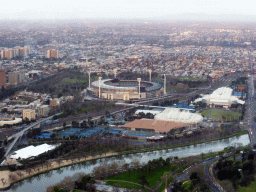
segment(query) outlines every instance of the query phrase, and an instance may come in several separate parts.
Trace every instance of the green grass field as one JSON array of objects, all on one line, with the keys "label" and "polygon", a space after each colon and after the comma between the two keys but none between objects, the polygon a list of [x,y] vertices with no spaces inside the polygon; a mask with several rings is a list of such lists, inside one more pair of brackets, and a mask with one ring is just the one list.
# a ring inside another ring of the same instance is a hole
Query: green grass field
[{"label": "green grass field", "polygon": [[186,180],[188,181],[184,181],[182,185],[182,186],[184,189],[184,191],[191,191],[189,190],[191,183],[192,185],[192,181],[190,180]]},{"label": "green grass field", "polygon": [[[161,181],[161,177],[162,177],[164,173],[171,170],[172,171],[177,168],[177,165],[172,164],[168,167],[161,166],[163,167],[158,167],[152,172],[147,173],[147,171],[145,172],[140,173],[136,170],[126,172],[119,175],[116,175],[108,177],[104,180],[119,180],[128,181],[140,184],[139,174],[143,174],[146,175],[146,180],[148,181],[149,185],[146,186],[150,188],[151,188],[157,185],[157,183]],[[133,185],[128,183],[127,183],[126,185]],[[123,182],[122,186],[124,184]],[[111,183],[110,184],[111,186]]]},{"label": "green grass field", "polygon": [[183,81],[181,80],[186,81],[202,81],[200,82],[205,81],[207,81],[205,79],[195,78],[179,78],[180,81]]},{"label": "green grass field", "polygon": [[120,181],[119,182],[115,181],[108,181],[106,184],[108,185],[122,187],[120,188],[135,189],[142,189],[142,186],[134,184],[124,182]]},{"label": "green grass field", "polygon": [[67,84],[74,83],[78,83],[76,82],[80,83],[84,83],[87,82],[87,79],[81,79],[73,78],[75,79],[66,78],[62,80],[61,83]]},{"label": "green grass field", "polygon": [[205,117],[210,117],[220,120],[224,120],[229,121],[239,119],[239,118],[241,114],[239,113],[234,112],[230,111],[224,111],[220,109],[213,109],[209,110],[206,110],[200,113]]},{"label": "green grass field", "polygon": [[243,187],[239,186],[237,190],[237,192],[256,192],[256,181],[253,182],[252,181],[248,187]]}]

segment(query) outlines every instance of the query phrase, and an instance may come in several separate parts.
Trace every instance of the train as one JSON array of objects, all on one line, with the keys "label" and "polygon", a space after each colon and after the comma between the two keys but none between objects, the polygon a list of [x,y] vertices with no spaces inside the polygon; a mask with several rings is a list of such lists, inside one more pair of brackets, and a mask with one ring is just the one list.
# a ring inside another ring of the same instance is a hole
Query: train
[{"label": "train", "polygon": [[17,127],[15,128],[15,132],[20,131],[26,128],[28,126],[23,126],[21,127]]},{"label": "train", "polygon": [[58,119],[54,120],[53,120],[42,122],[39,124],[43,126],[59,123],[61,121]]}]

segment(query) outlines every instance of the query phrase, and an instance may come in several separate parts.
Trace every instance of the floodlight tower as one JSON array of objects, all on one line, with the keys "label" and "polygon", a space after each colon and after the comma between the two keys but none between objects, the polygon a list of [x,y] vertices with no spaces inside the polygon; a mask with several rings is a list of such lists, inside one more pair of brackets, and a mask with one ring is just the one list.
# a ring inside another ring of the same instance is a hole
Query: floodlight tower
[{"label": "floodlight tower", "polygon": [[164,74],[164,95],[166,95],[166,74]]},{"label": "floodlight tower", "polygon": [[88,72],[89,78],[89,89],[90,87],[90,82],[91,78],[90,80],[91,71]]},{"label": "floodlight tower", "polygon": [[117,70],[115,67],[113,71],[114,71],[114,78],[116,78],[116,74]]},{"label": "floodlight tower", "polygon": [[98,77],[99,89],[99,99],[100,97],[100,84],[102,77]]},{"label": "floodlight tower", "polygon": [[150,77],[149,81],[151,82],[151,76],[152,70],[150,69],[148,70]]},{"label": "floodlight tower", "polygon": [[141,78],[137,78],[137,80],[139,84],[139,100],[141,98],[140,95],[140,86]]}]

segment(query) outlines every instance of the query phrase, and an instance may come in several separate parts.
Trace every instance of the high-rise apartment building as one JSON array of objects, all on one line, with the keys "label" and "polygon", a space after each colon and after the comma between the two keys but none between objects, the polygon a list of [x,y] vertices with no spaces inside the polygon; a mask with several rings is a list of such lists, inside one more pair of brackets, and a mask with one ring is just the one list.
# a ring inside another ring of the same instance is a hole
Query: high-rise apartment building
[{"label": "high-rise apartment building", "polygon": [[8,83],[11,84],[16,85],[24,82],[25,80],[25,74],[21,72],[17,73],[19,72],[11,72],[9,73],[8,74],[8,79],[9,79]]},{"label": "high-rise apartment building", "polygon": [[1,59],[9,59],[9,60],[16,57],[27,57],[30,53],[30,47],[26,46],[24,47],[15,47],[10,49],[4,50],[1,51]]},{"label": "high-rise apartment building", "polygon": [[47,50],[47,56],[46,57],[50,59],[53,58],[59,58],[59,51],[54,49],[50,49],[52,50]]},{"label": "high-rise apartment building", "polygon": [[6,77],[6,74],[4,70],[2,69],[0,69],[0,84],[1,88],[2,86],[6,86],[5,85],[6,80],[5,82]]},{"label": "high-rise apartment building", "polygon": [[9,84],[13,84],[17,85],[18,83],[18,73],[14,72],[10,72],[9,74],[8,72],[8,77],[9,81],[8,82]]}]

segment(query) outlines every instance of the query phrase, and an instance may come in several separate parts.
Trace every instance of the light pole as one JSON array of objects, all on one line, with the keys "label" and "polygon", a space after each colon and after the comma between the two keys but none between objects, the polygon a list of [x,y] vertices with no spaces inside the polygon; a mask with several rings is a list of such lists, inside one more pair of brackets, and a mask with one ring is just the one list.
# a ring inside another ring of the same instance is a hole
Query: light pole
[{"label": "light pole", "polygon": [[99,89],[99,99],[100,97],[100,84],[102,77],[98,77]]},{"label": "light pole", "polygon": [[118,69],[114,68],[114,78],[116,78],[116,74],[117,70]]},{"label": "light pole", "polygon": [[148,71],[150,76],[149,80],[151,83],[151,76],[152,70],[150,68]]},{"label": "light pole", "polygon": [[139,84],[139,100],[140,98],[140,86],[141,78],[137,78],[137,80]]},{"label": "light pole", "polygon": [[89,78],[89,89],[90,87],[90,77],[91,71],[88,72]]},{"label": "light pole", "polygon": [[166,95],[166,74],[164,74],[164,95]]}]

